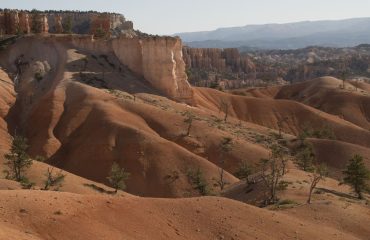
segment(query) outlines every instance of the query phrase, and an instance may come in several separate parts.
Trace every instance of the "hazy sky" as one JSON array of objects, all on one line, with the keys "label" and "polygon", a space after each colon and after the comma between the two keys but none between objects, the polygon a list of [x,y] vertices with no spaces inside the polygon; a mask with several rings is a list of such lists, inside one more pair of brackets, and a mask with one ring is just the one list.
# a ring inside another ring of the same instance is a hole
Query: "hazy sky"
[{"label": "hazy sky", "polygon": [[249,24],[274,23],[281,23],[308,20],[337,19],[360,17],[370,17],[370,0],[0,0],[0,8],[37,9],[43,10],[48,9],[82,10],[112,11],[124,14],[126,18],[134,22],[135,28],[148,33],[159,34],[171,34],[177,32],[182,32],[206,30],[213,30],[219,27],[242,26]]}]

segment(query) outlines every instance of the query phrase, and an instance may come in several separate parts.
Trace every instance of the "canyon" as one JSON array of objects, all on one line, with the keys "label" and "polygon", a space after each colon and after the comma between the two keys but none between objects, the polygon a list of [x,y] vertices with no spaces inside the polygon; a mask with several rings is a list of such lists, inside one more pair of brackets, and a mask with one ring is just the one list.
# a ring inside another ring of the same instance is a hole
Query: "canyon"
[{"label": "canyon", "polygon": [[[356,154],[362,156],[364,168],[370,167],[370,83],[332,76],[315,77],[322,71],[306,71],[289,82],[286,73],[290,66],[314,66],[318,69],[328,68],[322,63],[329,60],[337,63],[334,73],[338,73],[344,55],[351,77],[367,68],[367,46],[345,49],[318,48],[293,51],[245,52],[235,48],[217,49],[213,48],[197,49],[184,46],[181,38],[149,35],[133,29],[133,24],[118,13],[2,10],[0,16],[0,172],[0,231],[0,239],[31,240],[74,239],[79,240],[92,239],[209,240],[295,239],[364,240],[369,237],[370,193],[365,189],[361,200],[350,185],[342,183],[347,165]],[[23,170],[21,182],[10,175],[9,161],[16,150],[33,163]],[[328,172],[312,191],[311,184],[316,173],[301,166],[307,156],[311,159],[310,167],[325,166]],[[270,178],[277,171],[275,199],[271,198],[271,188],[264,178]],[[15,141],[20,137],[24,140],[24,151],[19,151]],[[55,177],[63,175],[62,181],[55,185]],[[306,199],[311,190],[312,200],[309,204]],[[118,184],[111,179],[120,178]]]},{"label": "canyon", "polygon": [[[348,80],[370,81],[370,48],[366,43],[358,46],[350,48],[334,48],[314,46],[301,49],[291,50],[253,50],[246,48],[234,49],[194,48],[184,47],[183,51],[190,82],[195,85],[200,86],[213,87],[218,86],[225,89],[235,89],[253,86],[264,86],[274,84],[278,85],[304,81],[320,77],[331,76]],[[224,52],[232,52],[233,54],[226,56]]]}]

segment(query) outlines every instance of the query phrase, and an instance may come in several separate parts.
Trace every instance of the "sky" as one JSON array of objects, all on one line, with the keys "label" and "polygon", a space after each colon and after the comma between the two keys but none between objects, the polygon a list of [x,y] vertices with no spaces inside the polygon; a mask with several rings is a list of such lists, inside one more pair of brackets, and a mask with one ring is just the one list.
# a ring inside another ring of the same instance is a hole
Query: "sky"
[{"label": "sky", "polygon": [[252,24],[279,23],[284,23],[311,20],[324,20],[341,19],[363,17],[370,17],[370,0],[56,0],[0,0],[0,8],[34,9],[44,10],[48,9],[59,10],[88,10],[105,11],[121,13],[128,19],[134,22],[134,27],[144,32],[155,34],[171,34],[181,32],[187,32],[213,30],[222,27],[242,26]]}]

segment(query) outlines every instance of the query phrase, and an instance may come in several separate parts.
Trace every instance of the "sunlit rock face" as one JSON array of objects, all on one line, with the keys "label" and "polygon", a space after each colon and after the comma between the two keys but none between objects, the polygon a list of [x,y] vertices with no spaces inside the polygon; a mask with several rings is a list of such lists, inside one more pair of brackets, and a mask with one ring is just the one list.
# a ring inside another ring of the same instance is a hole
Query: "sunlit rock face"
[{"label": "sunlit rock face", "polygon": [[95,40],[91,37],[80,37],[72,38],[73,43],[78,47],[92,51],[103,53],[113,52],[123,65],[127,66],[130,70],[146,79],[155,88],[161,92],[166,96],[182,102],[191,103],[193,96],[193,92],[191,87],[187,80],[187,76],[185,70],[185,65],[182,54],[182,43],[179,38],[167,37],[125,37],[121,37],[105,41],[101,40]]},{"label": "sunlit rock face", "polygon": [[[0,10],[0,33],[10,35],[36,33],[64,33],[87,34],[99,34],[103,33],[104,36],[108,37],[112,35],[117,36],[126,32],[133,32],[133,23],[125,19],[123,15],[114,13],[83,12],[65,11],[49,11],[45,12],[37,11],[26,11],[10,10]],[[64,26],[69,26],[71,29],[64,29]]]}]

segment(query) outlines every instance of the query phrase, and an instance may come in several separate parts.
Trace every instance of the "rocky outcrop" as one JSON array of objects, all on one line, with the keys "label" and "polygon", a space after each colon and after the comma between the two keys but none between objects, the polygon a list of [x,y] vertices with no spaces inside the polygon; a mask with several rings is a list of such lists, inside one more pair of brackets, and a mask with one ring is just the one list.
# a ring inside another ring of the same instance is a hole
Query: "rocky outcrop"
[{"label": "rocky outcrop", "polygon": [[100,40],[95,40],[91,37],[71,37],[73,43],[76,47],[96,52],[100,54],[104,54],[113,52],[123,65],[127,66],[129,69],[138,75],[144,77],[153,87],[161,92],[166,96],[181,102],[192,103],[193,96],[193,92],[186,75],[185,70],[185,64],[182,57],[182,43],[179,38],[167,37],[125,37],[123,36],[106,41]]},{"label": "rocky outcrop", "polygon": [[226,68],[226,61],[222,56],[222,50],[220,49],[216,49],[210,48],[206,49],[192,48],[184,47],[183,50],[184,60],[186,64],[189,68],[199,68],[211,70],[215,70],[224,71]]},{"label": "rocky outcrop", "polygon": [[47,15],[43,14],[35,13],[37,14],[33,14],[31,20],[31,29],[33,33],[47,33],[49,32],[49,28]]},{"label": "rocky outcrop", "polygon": [[183,47],[184,60],[188,68],[202,69],[207,70],[218,72],[222,72],[226,71],[238,73],[244,72],[245,73],[251,73],[255,72],[255,67],[253,63],[247,56],[243,56],[239,53],[238,49],[231,48],[227,49],[207,48],[195,48]]},{"label": "rocky outcrop", "polygon": [[110,30],[113,25],[113,21],[111,21],[110,15],[106,14],[102,14],[102,15],[93,16],[92,21],[91,19],[90,34],[91,34],[98,37],[110,37],[111,33],[111,31]]},{"label": "rocky outcrop", "polygon": [[28,34],[31,32],[31,27],[30,23],[29,14],[25,12],[21,12],[18,14],[19,20],[19,30],[21,33]]},{"label": "rocky outcrop", "polygon": [[35,33],[64,33],[87,34],[101,35],[104,37],[108,37],[112,35],[117,36],[123,33],[130,32],[131,36],[134,31],[133,28],[133,24],[131,21],[127,21],[121,14],[109,13],[86,12],[60,11],[50,11],[46,12],[34,11],[26,11],[10,10],[0,10],[0,33],[9,35]]},{"label": "rocky outcrop", "polygon": [[24,34],[28,34],[32,32],[35,33],[48,33],[49,29],[47,16],[45,14],[37,13],[31,13],[24,11],[9,10],[0,11],[0,33],[7,35]]},{"label": "rocky outcrop", "polygon": [[186,64],[187,73],[190,81],[193,85],[204,87],[212,87],[231,88],[238,87],[249,84],[249,82],[256,80],[256,66],[247,55],[241,55],[237,49],[233,48],[224,49],[212,48],[194,48],[184,47],[183,50],[184,60]]},{"label": "rocky outcrop", "polygon": [[63,20],[62,16],[58,15],[56,16],[55,17],[55,32],[59,34],[63,33],[64,31],[62,20]]},{"label": "rocky outcrop", "polygon": [[18,13],[16,12],[9,11],[5,10],[1,15],[2,21],[1,19],[2,25],[1,27],[0,25],[0,32],[4,34],[16,34],[19,27],[19,20]]},{"label": "rocky outcrop", "polygon": [[187,76],[185,72],[185,64],[182,57],[182,44],[180,38],[160,37],[162,38],[154,37],[139,40],[142,51],[142,70],[144,78],[149,80],[153,85],[172,98],[184,101],[188,101],[192,99],[192,90],[187,80]]}]

